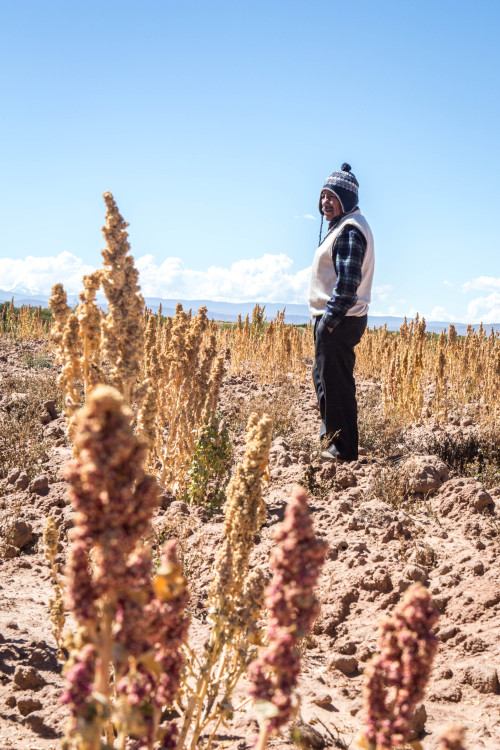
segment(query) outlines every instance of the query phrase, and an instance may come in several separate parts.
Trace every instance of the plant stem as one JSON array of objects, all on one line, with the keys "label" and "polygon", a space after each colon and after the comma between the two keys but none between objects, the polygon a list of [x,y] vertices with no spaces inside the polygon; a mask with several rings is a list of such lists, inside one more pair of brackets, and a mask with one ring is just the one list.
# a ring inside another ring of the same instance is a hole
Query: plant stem
[{"label": "plant stem", "polygon": [[216,722],[213,730],[207,742],[205,750],[210,750],[211,745],[220,723],[222,719],[222,715],[219,715]]},{"label": "plant stem", "polygon": [[268,729],[266,724],[263,724],[260,730],[259,737],[256,745],[254,750],[264,750],[266,747],[269,734]]},{"label": "plant stem", "polygon": [[83,369],[84,377],[84,398],[86,402],[89,388],[89,343],[88,338],[86,335],[84,338]]},{"label": "plant stem", "polygon": [[[222,624],[220,616],[214,626],[211,636],[210,641],[205,653],[205,660],[192,695],[189,701],[180,733],[177,745],[175,750],[181,750],[184,746],[187,735],[196,707],[197,709],[196,727],[192,738],[190,748],[194,747],[199,735],[199,730],[197,737],[196,734],[199,724],[201,710],[208,685],[211,681],[211,675],[213,666],[219,656],[220,646],[220,635],[222,628]],[[196,740],[193,745],[193,741],[196,735]]]}]

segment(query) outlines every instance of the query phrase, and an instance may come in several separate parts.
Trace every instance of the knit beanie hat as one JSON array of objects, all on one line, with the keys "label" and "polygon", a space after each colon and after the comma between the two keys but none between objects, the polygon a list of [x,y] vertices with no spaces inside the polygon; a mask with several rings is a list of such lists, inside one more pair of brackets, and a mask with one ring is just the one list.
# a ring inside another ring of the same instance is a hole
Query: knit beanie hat
[{"label": "knit beanie hat", "polygon": [[[356,207],[358,203],[358,192],[359,184],[355,176],[351,171],[351,167],[348,163],[343,163],[340,171],[333,172],[325,181],[321,191],[328,190],[334,193],[340,202],[344,213],[348,213]],[[319,207],[319,211],[322,216],[323,214],[321,203],[321,194],[320,192]]]}]

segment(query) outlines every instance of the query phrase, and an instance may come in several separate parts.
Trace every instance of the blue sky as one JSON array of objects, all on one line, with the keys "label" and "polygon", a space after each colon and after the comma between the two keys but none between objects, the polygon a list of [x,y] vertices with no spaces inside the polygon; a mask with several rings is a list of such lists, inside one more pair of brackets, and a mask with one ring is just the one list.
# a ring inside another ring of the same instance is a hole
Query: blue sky
[{"label": "blue sky", "polygon": [[317,199],[326,176],[348,160],[360,183],[360,206],[371,224],[377,247],[372,314],[423,314],[436,320],[500,322],[500,271],[497,223],[500,114],[498,91],[500,5],[496,2],[429,1],[277,2],[140,2],[1,1],[0,58],[2,105],[0,152],[3,178],[0,185],[0,289],[25,288],[43,292],[59,279],[76,292],[82,273],[100,264],[105,189],[111,191],[130,226],[130,238],[145,293],[150,296],[291,302],[305,302],[308,273],[319,230]]}]

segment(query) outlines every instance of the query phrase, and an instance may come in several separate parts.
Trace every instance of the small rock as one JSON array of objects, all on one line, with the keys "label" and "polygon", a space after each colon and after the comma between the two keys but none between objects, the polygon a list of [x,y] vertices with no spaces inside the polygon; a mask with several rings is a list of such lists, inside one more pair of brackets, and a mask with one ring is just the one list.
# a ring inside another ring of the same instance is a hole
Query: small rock
[{"label": "small rock", "polygon": [[462,700],[462,692],[459,685],[450,684],[450,687],[440,690],[435,699],[442,700],[449,702],[457,703]]},{"label": "small rock", "polygon": [[410,742],[421,738],[424,734],[425,730],[425,725],[427,718],[427,714],[426,709],[424,704],[422,702],[416,709],[413,716],[412,722],[412,726],[410,734],[408,738]]},{"label": "small rock", "polygon": [[14,676],[14,682],[17,687],[24,690],[29,689],[36,689],[45,685],[46,681],[34,667],[19,666],[15,669]]},{"label": "small rock", "polygon": [[30,543],[32,539],[32,529],[31,525],[19,519],[15,523],[12,535],[11,541],[13,546],[19,550],[23,549],[26,545]]},{"label": "small rock", "polygon": [[449,476],[448,468],[444,462],[436,456],[413,456],[405,462],[402,468],[408,478],[408,485],[411,492],[427,494],[434,492],[440,488],[442,484],[448,480]]},{"label": "small rock", "polygon": [[473,560],[472,567],[473,573],[476,575],[483,575],[484,573],[484,565],[482,561],[478,560],[474,561]]},{"label": "small rock", "polygon": [[439,640],[445,642],[449,640],[455,636],[459,629],[455,626],[449,626],[439,631],[438,636]]},{"label": "small rock", "polygon": [[353,656],[344,655],[340,654],[334,654],[331,658],[329,662],[329,666],[340,671],[347,676],[356,674],[358,670],[358,663],[357,659]]},{"label": "small rock", "polygon": [[465,671],[464,676],[464,681],[474,687],[479,692],[484,694],[489,693],[496,694],[499,690],[499,682],[496,670],[493,666],[478,663],[468,667]]},{"label": "small rock", "polygon": [[389,573],[384,569],[376,568],[374,569],[367,569],[364,577],[361,579],[360,584],[362,588],[368,591],[377,591],[385,594],[393,589],[392,582]]},{"label": "small rock", "polygon": [[356,552],[368,552],[368,548],[365,542],[358,542],[353,545],[352,545],[351,549]]},{"label": "small rock", "polygon": [[353,655],[356,651],[356,644],[352,641],[348,641],[343,644],[338,644],[338,649],[341,654],[346,655]]},{"label": "small rock", "polygon": [[344,514],[351,513],[353,512],[353,506],[352,502],[346,499],[341,499],[338,503],[336,507],[337,507],[338,511]]},{"label": "small rock", "polygon": [[273,466],[285,468],[292,464],[292,459],[289,452],[285,450],[279,450],[271,455]]},{"label": "small rock", "polygon": [[5,702],[8,707],[13,708],[16,706],[17,701],[15,696],[11,694],[11,695],[8,696]]},{"label": "small rock", "polygon": [[20,474],[21,473],[19,468],[13,468],[8,472],[7,477],[7,482],[10,484],[14,484],[18,478]]},{"label": "small rock", "polygon": [[480,482],[472,478],[459,478],[450,479],[438,492],[436,498],[438,508],[442,515],[448,515],[452,516],[463,515],[465,509],[469,509],[477,513],[481,513],[485,510],[493,510],[494,503],[492,498]]},{"label": "small rock", "polygon": [[445,563],[446,564],[441,565],[437,571],[437,573],[441,576],[445,575],[450,572],[452,568],[449,564]]},{"label": "small rock", "polygon": [[49,414],[51,418],[52,419],[56,419],[58,415],[57,414],[56,404],[54,400],[48,400],[44,402],[43,406],[45,409]]},{"label": "small rock", "polygon": [[[44,437],[47,438],[57,439],[63,437],[65,433],[63,427],[58,421],[56,422],[52,422],[45,427],[44,432]],[[60,444],[65,443],[62,440]]]},{"label": "small rock", "polygon": [[354,487],[357,483],[356,476],[347,464],[339,464],[336,469],[335,480],[338,485],[343,488]]},{"label": "small rock", "polygon": [[486,650],[488,646],[486,642],[481,638],[477,635],[471,635],[464,640],[463,645],[464,650],[470,653],[478,653],[482,652]]},{"label": "small rock", "polygon": [[42,424],[45,425],[51,422],[51,418],[50,414],[46,411],[42,410],[39,415],[39,418]]},{"label": "small rock", "polygon": [[29,478],[26,472],[21,472],[21,473],[15,482],[15,489],[19,491],[21,491],[25,490],[28,486],[30,482]]},{"label": "small rock", "polygon": [[411,581],[425,583],[427,580],[427,573],[425,569],[421,566],[417,565],[407,565],[403,571],[403,575],[406,579]]},{"label": "small rock", "polygon": [[169,514],[174,514],[179,513],[183,515],[189,515],[189,509],[186,503],[179,501],[173,501],[168,508]]},{"label": "small rock", "polygon": [[359,661],[364,662],[368,661],[372,656],[374,652],[370,649],[368,645],[362,644],[357,650],[357,654]]},{"label": "small rock", "polygon": [[31,712],[38,710],[42,708],[42,704],[40,700],[30,697],[24,698],[19,698],[17,702],[17,706],[19,711],[23,716],[27,716]]},{"label": "small rock", "polygon": [[160,506],[162,510],[167,510],[175,500],[175,495],[167,489],[163,488],[160,494]]},{"label": "small rock", "polygon": [[449,668],[445,668],[439,673],[439,677],[442,679],[451,679],[453,676],[453,671]]},{"label": "small rock", "polygon": [[406,578],[400,577],[395,583],[395,588],[399,594],[403,593],[408,589],[411,584],[411,580]]},{"label": "small rock", "polygon": [[28,490],[31,494],[35,493],[41,495],[47,494],[49,487],[49,480],[48,475],[43,474],[34,478],[29,485]]},{"label": "small rock", "polygon": [[433,603],[440,613],[444,613],[446,609],[448,603],[450,599],[450,595],[443,595],[439,596],[433,596]]},{"label": "small rock", "polygon": [[328,707],[332,705],[332,699],[330,694],[325,692],[326,693],[321,693],[316,696],[312,698],[312,703],[320,707]]},{"label": "small rock", "polygon": [[191,515],[199,520],[203,523],[210,521],[210,515],[209,511],[205,508],[201,506],[193,506],[191,509]]},{"label": "small rock", "polygon": [[30,713],[25,719],[23,723],[29,726],[31,730],[39,734],[49,731],[52,729],[46,724],[42,715],[38,713]]},{"label": "small rock", "polygon": [[3,557],[6,559],[12,559],[16,557],[19,553],[19,549],[13,545],[9,544],[5,544],[3,548]]},{"label": "small rock", "polygon": [[[318,477],[321,481],[325,481],[334,478],[336,475],[336,465],[334,461],[325,462],[321,467],[318,472]],[[333,493],[331,500],[335,500],[335,494]]]},{"label": "small rock", "polygon": [[321,733],[313,727],[299,720],[294,723],[290,728],[290,734],[295,745],[304,748],[314,750],[321,750],[326,747],[326,743],[325,739]]}]

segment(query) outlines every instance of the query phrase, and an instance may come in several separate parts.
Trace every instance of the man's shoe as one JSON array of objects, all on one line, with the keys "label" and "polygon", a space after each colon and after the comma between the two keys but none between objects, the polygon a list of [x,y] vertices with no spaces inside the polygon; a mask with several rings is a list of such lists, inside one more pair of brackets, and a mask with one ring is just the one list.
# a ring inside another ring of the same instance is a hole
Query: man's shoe
[{"label": "man's shoe", "polygon": [[335,445],[332,443],[326,450],[321,453],[321,458],[328,461],[337,461],[341,460],[339,452]]}]

